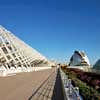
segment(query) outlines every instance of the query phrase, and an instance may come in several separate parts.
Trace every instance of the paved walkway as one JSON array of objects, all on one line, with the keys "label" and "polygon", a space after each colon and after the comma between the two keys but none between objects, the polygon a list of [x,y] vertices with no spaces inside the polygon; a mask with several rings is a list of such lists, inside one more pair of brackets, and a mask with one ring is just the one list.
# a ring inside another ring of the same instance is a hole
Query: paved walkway
[{"label": "paved walkway", "polygon": [[24,73],[20,73],[14,76],[4,77],[5,78],[0,78],[0,100],[64,100],[63,98],[63,94],[60,92],[62,92],[61,83],[60,72],[56,70],[54,69],[56,68],[51,68],[53,69],[50,69],[42,71],[34,72]]},{"label": "paved walkway", "polygon": [[30,97],[29,100],[51,100],[52,98],[54,87],[56,79],[57,72],[55,69],[46,80],[37,88],[37,91],[36,89]]},{"label": "paved walkway", "polygon": [[17,74],[17,75],[6,77],[0,77],[0,100],[28,100],[31,95],[32,95],[33,91],[37,89],[43,82],[43,81],[47,79],[52,72],[54,72],[55,69],[48,69],[50,70],[45,70],[36,72],[22,73]]},{"label": "paved walkway", "polygon": [[64,100],[63,91],[62,86],[60,73],[59,69],[55,71],[42,83],[44,84],[41,84],[41,85],[32,95],[29,99],[30,100]]}]

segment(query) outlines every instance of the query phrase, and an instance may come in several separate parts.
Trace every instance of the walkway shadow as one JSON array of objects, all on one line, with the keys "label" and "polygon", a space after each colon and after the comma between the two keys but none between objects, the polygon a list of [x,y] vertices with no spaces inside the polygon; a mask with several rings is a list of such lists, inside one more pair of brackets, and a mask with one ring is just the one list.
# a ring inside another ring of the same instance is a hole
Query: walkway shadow
[{"label": "walkway shadow", "polygon": [[53,92],[52,99],[50,100],[64,100],[63,90],[61,81],[60,70],[58,68],[57,78],[56,76],[56,81]]}]

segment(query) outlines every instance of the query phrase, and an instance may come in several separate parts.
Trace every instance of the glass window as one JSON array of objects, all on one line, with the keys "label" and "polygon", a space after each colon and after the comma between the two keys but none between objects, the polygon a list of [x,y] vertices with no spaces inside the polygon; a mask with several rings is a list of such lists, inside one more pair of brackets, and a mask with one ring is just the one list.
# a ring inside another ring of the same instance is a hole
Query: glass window
[{"label": "glass window", "polygon": [[8,52],[6,48],[7,47],[3,47],[2,49],[5,54],[9,53]]},{"label": "glass window", "polygon": [[8,55],[7,57],[9,61],[11,59],[12,58]]},{"label": "glass window", "polygon": [[17,57],[15,56],[17,55],[13,54],[12,53],[13,57]]},{"label": "glass window", "polygon": [[10,46],[8,46],[8,49],[12,51],[12,47]]},{"label": "glass window", "polygon": [[17,57],[15,60],[18,61]]},{"label": "glass window", "polygon": [[2,63],[6,62],[6,60],[3,56],[0,60],[1,64]]}]

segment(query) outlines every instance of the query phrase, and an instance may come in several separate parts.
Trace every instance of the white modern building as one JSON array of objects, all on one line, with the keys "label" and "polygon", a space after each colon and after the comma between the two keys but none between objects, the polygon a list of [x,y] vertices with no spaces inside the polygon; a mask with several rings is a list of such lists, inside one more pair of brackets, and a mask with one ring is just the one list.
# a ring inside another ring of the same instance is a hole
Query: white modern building
[{"label": "white modern building", "polygon": [[69,65],[72,66],[76,66],[80,65],[79,66],[81,65],[86,66],[84,65],[88,66],[89,65],[90,66],[89,60],[86,54],[84,53],[86,52],[80,51],[75,51],[70,60],[70,61]]},{"label": "white modern building", "polygon": [[[38,66],[40,63],[46,63],[49,61],[46,58],[34,49],[28,45],[23,41],[21,40],[9,31],[4,28],[5,27],[0,26],[0,76],[5,76],[9,74],[10,73],[26,72],[31,72],[29,71],[37,70],[41,66]],[[42,67],[43,68],[40,68],[41,69],[46,69]],[[37,65],[38,67],[37,69]]]},{"label": "white modern building", "polygon": [[90,63],[88,58],[85,52],[83,51],[75,51],[70,60],[69,67],[74,68],[76,68],[84,70],[88,70],[90,67]]}]

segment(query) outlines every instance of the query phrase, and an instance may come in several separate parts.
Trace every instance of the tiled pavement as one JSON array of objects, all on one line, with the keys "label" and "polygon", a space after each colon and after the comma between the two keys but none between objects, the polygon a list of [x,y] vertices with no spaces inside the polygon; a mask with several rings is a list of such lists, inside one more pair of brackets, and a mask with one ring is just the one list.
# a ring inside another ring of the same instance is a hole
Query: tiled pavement
[{"label": "tiled pavement", "polygon": [[57,70],[54,68],[46,70],[43,71],[33,72],[26,73],[22,73],[12,76],[1,78],[0,79],[0,100],[63,100],[62,88],[61,83],[60,74],[59,70]]},{"label": "tiled pavement", "polygon": [[44,81],[42,85],[35,91],[29,99],[30,100],[64,100],[63,91],[62,89],[61,78],[59,69],[57,70],[52,73],[51,74],[48,78],[48,79]]}]

